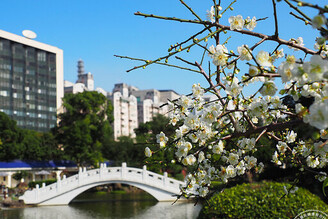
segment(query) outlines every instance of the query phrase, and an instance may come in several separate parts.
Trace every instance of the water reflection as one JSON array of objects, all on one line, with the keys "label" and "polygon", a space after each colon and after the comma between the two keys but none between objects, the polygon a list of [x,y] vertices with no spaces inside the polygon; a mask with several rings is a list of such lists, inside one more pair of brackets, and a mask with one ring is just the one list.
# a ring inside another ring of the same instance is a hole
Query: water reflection
[{"label": "water reflection", "polygon": [[186,203],[180,202],[173,204],[170,202],[157,202],[151,197],[146,194],[137,194],[133,195],[129,194],[114,194],[110,195],[88,194],[87,195],[80,197],[71,204],[67,206],[47,206],[27,208],[2,210],[0,212],[0,218],[7,219],[68,219],[75,218],[79,219],[102,218],[115,219],[119,218],[132,219],[159,219],[182,218],[190,219],[197,218],[199,212],[202,206],[198,205],[194,206],[194,203]]}]

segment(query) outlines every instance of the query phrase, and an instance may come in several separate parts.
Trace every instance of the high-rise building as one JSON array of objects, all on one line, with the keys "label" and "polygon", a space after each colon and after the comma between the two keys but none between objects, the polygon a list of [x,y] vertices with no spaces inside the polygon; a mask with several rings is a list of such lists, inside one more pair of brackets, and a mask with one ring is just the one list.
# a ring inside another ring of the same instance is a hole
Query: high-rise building
[{"label": "high-rise building", "polygon": [[85,85],[88,91],[93,91],[94,89],[94,83],[93,74],[92,76],[91,72],[85,73],[84,70],[84,64],[83,60],[80,59],[78,62],[78,81],[77,79],[76,83],[81,83]]},{"label": "high-rise building", "polygon": [[169,100],[174,100],[180,97],[181,96],[174,91],[172,90],[158,90],[154,89],[142,90],[137,90],[135,89],[130,92],[137,98],[138,106],[138,122],[141,123],[145,123],[151,121],[153,117],[157,115],[158,114],[167,115],[168,111],[168,106],[164,104],[166,104]]},{"label": "high-rise building", "polygon": [[94,83],[93,74],[89,72],[87,73],[84,72],[84,64],[83,60],[79,59],[77,67],[78,67],[78,75],[76,83],[73,83],[68,81],[64,81],[64,92],[67,93],[71,93],[75,94],[76,93],[80,93],[86,91],[91,91],[95,90],[107,96],[107,94],[103,89],[99,88],[94,89]]},{"label": "high-rise building", "polygon": [[114,140],[121,136],[126,136],[135,137],[134,129],[138,128],[138,119],[137,98],[130,94],[131,87],[123,83],[119,84],[115,84],[112,95],[110,97],[111,102],[112,100],[113,108],[114,122],[113,126],[114,132]]},{"label": "high-rise building", "polygon": [[61,100],[64,94],[63,83],[63,51],[56,47],[52,46],[24,37],[0,30],[0,111],[4,112],[17,122],[19,127],[40,131],[47,131],[52,127],[56,125],[57,120],[56,115],[61,106]]}]

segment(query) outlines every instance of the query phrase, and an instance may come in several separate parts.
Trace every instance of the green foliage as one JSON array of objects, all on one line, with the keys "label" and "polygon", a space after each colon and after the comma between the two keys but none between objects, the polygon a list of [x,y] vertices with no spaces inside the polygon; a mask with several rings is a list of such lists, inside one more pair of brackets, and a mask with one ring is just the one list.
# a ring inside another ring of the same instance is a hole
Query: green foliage
[{"label": "green foliage", "polygon": [[29,188],[35,188],[38,183],[39,187],[42,187],[42,184],[45,183],[45,185],[48,185],[56,182],[58,180],[54,179],[47,179],[49,180],[45,180],[30,182],[28,184]]},{"label": "green foliage", "polygon": [[61,155],[62,152],[59,150],[58,145],[54,137],[51,133],[41,133],[31,130],[30,130],[25,129],[21,130],[23,136],[21,144],[21,151],[20,156],[19,158],[23,160],[37,160],[41,161],[56,160],[60,159]]},{"label": "green foliage", "polygon": [[128,166],[139,167],[143,167],[144,153],[143,151],[144,149],[141,145],[135,144],[131,138],[126,136],[118,137],[118,141],[109,141],[104,143],[103,148],[103,156],[107,159],[113,161],[115,166],[119,166],[123,163],[121,162],[126,162]]},{"label": "green foliage", "polygon": [[58,115],[60,121],[58,126],[53,130],[59,143],[61,144],[65,154],[65,159],[73,160],[79,165],[95,165],[103,160],[102,153],[101,153],[104,142],[111,138],[112,134],[111,124],[113,120],[112,112],[113,110],[111,103],[105,96],[95,91],[90,92],[86,92],[74,94],[66,94],[63,99],[64,112]]},{"label": "green foliage", "polygon": [[16,124],[17,123],[4,113],[0,111],[0,138],[2,143],[0,146],[0,160],[3,161],[7,161],[15,159],[20,155],[20,145],[21,137],[19,129]]},{"label": "green foliage", "polygon": [[[139,125],[139,127],[135,130],[137,137],[137,143],[141,146],[143,153],[146,146],[148,147],[153,151],[157,150],[158,146],[156,142],[156,135],[160,133],[161,131],[165,133],[166,136],[172,136],[175,132],[175,128],[169,124],[169,119],[161,114],[157,114],[157,115],[153,117],[153,120]],[[183,166],[176,164],[170,162],[175,159],[174,152],[171,148],[166,148],[163,150],[157,151],[152,157],[147,159],[148,166],[146,167],[151,171],[161,173],[165,171],[174,177],[178,174],[180,174],[183,167]],[[180,175],[177,177],[184,179]],[[144,159],[145,158],[144,154],[143,155]]]},{"label": "green foliage", "polygon": [[23,178],[28,176],[28,175],[27,171],[20,171],[18,172],[17,172],[12,176],[14,180],[15,179],[17,181],[19,181]]},{"label": "green foliage", "polygon": [[0,112],[0,142],[1,140],[0,149],[0,161],[8,161],[16,159],[27,160],[41,160],[45,161],[52,160],[60,158],[60,151],[55,140],[53,135],[50,133],[40,133],[35,131],[24,129],[17,127],[16,122],[4,113]]},{"label": "green foliage", "polygon": [[324,203],[321,199],[311,193],[307,189],[300,188],[294,193],[290,193],[285,197],[284,187],[291,188],[291,184],[272,182],[261,182],[263,183],[243,184],[227,189],[220,193],[215,194],[205,203],[201,212],[198,218],[293,218],[300,213],[306,210],[315,209],[328,213],[328,205]]}]

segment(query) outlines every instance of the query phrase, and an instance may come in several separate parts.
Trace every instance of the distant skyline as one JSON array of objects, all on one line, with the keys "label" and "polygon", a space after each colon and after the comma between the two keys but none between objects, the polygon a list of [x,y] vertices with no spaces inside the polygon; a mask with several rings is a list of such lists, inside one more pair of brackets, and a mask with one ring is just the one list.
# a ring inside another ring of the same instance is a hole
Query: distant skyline
[{"label": "distant skyline", "polygon": [[[100,0],[96,1],[80,0],[58,0],[54,1],[46,0],[36,0],[32,1],[20,0],[1,0],[1,6],[2,10],[0,28],[5,31],[20,35],[23,30],[33,30],[37,35],[37,41],[58,47],[64,51],[64,79],[73,82],[77,80],[77,60],[82,59],[85,65],[85,71],[94,74],[95,87],[100,87],[111,92],[115,83],[126,83],[142,89],[171,89],[181,94],[190,93],[192,84],[200,82],[204,86],[208,86],[200,74],[163,66],[150,66],[145,69],[141,69],[126,73],[127,70],[143,63],[115,58],[114,54],[147,59],[154,59],[166,54],[170,45],[185,40],[192,34],[202,30],[203,26],[140,17],[132,14],[137,11],[164,16],[173,16],[181,18],[194,19],[193,15],[177,0],[156,1],[148,0],[124,0],[116,1]],[[233,15],[241,14],[244,18],[248,16],[257,18],[270,17],[265,21],[259,22],[255,31],[273,34],[274,28],[271,0],[244,0],[234,4],[235,11],[228,11],[221,23],[228,25],[228,18]],[[278,3],[279,25],[282,38],[287,39],[302,36],[306,45],[312,50],[316,33],[310,26],[304,27],[303,23],[289,15],[290,9],[284,2]],[[206,10],[210,10],[212,0],[185,0],[199,15],[202,19],[206,19]],[[236,50],[246,40],[251,45],[254,39],[240,35],[237,39],[235,34],[228,33],[226,37],[233,36],[228,45],[228,49]],[[188,57],[184,52],[182,56],[193,62],[201,59],[201,52],[194,48]],[[264,46],[258,49],[263,50],[269,47]],[[310,2],[317,3],[323,3],[319,0]],[[227,5],[229,1],[221,1]],[[181,64],[175,60],[173,64]],[[209,46],[215,42],[209,41]],[[307,30],[300,34],[300,30]],[[271,46],[276,44],[267,44]]]}]

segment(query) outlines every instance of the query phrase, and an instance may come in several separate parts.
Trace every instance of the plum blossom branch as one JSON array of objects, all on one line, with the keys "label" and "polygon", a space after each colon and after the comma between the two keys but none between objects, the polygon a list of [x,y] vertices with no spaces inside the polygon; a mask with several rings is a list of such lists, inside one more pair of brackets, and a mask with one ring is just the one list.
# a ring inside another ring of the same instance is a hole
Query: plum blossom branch
[{"label": "plum blossom branch", "polygon": [[[271,36],[264,34],[251,31],[247,30],[232,30],[232,31],[247,35],[253,36],[258,38],[265,39],[268,41],[274,41],[280,44],[290,46],[295,48],[301,50],[307,54],[313,54],[311,55],[317,54],[317,52],[300,45],[295,44],[294,42],[285,40],[275,36]],[[207,24],[210,26],[212,26],[220,28],[220,31],[229,30],[231,30],[229,26],[224,25],[216,23],[212,23],[208,21],[189,20],[172,17],[167,17],[159,16],[151,14],[145,14],[140,12],[136,12],[135,15],[154,18],[168,20],[183,22],[189,23],[202,24]]]}]

